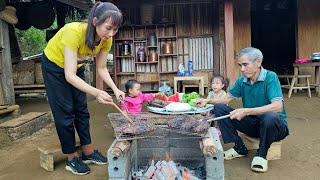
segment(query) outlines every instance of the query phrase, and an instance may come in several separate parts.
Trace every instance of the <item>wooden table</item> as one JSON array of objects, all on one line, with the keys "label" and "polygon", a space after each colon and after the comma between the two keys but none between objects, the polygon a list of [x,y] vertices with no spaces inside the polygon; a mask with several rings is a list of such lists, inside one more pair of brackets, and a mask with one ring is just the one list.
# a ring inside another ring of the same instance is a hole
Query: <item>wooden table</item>
[{"label": "wooden table", "polygon": [[312,85],[316,87],[316,91],[319,98],[320,96],[320,89],[319,91],[320,83],[320,62],[310,62],[312,63],[299,64],[295,63],[293,64],[294,70],[294,75],[299,75],[299,68],[302,67],[315,67],[315,73],[313,74],[310,75],[313,76],[315,75],[315,84]]},{"label": "wooden table", "polygon": [[177,91],[177,87],[178,81],[190,81],[195,80],[199,81],[199,94],[203,96],[204,96],[204,77],[202,76],[176,76],[178,77],[174,77],[174,93],[178,92]]}]

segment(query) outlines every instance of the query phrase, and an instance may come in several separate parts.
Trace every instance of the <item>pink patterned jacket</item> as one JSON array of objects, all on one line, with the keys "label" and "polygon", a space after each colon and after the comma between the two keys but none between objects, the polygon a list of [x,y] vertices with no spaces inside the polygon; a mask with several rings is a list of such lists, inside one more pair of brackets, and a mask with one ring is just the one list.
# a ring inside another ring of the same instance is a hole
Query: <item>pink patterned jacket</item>
[{"label": "pink patterned jacket", "polygon": [[[154,99],[154,95],[150,93],[151,94],[145,94],[141,93],[136,97],[131,97],[129,96],[125,97],[124,102],[128,109],[129,113],[140,113],[142,110],[142,105],[143,103],[148,101]],[[124,105],[121,103],[121,108],[124,112],[125,110]]]}]

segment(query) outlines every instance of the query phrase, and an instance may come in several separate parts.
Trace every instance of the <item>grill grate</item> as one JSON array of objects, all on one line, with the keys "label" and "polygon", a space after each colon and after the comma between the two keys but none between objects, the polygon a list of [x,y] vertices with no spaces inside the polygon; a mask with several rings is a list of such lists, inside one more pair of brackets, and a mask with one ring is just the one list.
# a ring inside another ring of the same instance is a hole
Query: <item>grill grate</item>
[{"label": "grill grate", "polygon": [[[204,137],[206,133],[197,133],[189,132],[181,130],[168,127],[167,122],[169,120],[176,117],[178,115],[163,115],[147,113],[142,113],[138,114],[129,114],[130,118],[134,120],[135,121],[139,121],[143,120],[151,123],[156,125],[158,128],[155,130],[151,132],[138,135],[128,134],[122,133],[124,132],[119,132],[115,131],[114,133],[117,139],[120,140],[129,140],[145,138],[149,137],[156,138],[168,137],[168,133],[172,132],[185,135],[182,139],[195,138],[200,138]],[[120,127],[124,124],[128,123],[124,116],[123,116],[119,113],[109,113],[108,116],[109,119],[114,130],[115,129],[119,127]],[[200,120],[203,117],[200,115],[195,115],[198,116]]]}]

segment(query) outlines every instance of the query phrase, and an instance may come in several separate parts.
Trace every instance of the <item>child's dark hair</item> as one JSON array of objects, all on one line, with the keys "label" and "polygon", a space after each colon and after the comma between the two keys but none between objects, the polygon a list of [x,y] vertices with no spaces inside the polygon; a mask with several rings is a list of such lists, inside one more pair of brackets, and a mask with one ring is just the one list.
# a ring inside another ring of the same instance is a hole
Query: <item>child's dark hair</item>
[{"label": "child's dark hair", "polygon": [[133,79],[131,79],[127,81],[125,85],[125,88],[128,93],[130,88],[131,90],[135,84],[140,84],[137,80]]},{"label": "child's dark hair", "polygon": [[229,79],[222,76],[223,75],[218,74],[214,74],[211,80],[211,84],[214,80],[214,79],[218,79],[221,80],[222,84],[224,84],[224,87],[222,89],[225,91],[227,91],[227,89],[229,85]]}]

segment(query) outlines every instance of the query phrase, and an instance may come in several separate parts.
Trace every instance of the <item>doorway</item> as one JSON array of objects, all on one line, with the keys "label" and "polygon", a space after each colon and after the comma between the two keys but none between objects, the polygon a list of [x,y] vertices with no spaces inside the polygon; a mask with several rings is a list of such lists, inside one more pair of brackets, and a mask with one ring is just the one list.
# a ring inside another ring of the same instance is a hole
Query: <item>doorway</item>
[{"label": "doorway", "polygon": [[296,18],[297,14],[296,1],[288,0],[251,0],[251,18],[252,46],[257,48],[261,50],[264,56],[263,61],[263,67],[269,70],[271,70],[279,74],[283,74],[292,73],[293,69],[292,65],[296,57]]}]

